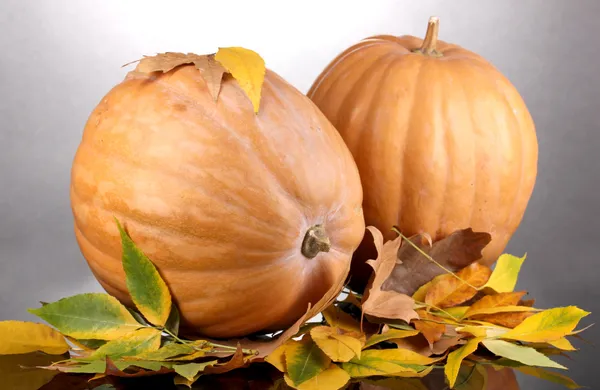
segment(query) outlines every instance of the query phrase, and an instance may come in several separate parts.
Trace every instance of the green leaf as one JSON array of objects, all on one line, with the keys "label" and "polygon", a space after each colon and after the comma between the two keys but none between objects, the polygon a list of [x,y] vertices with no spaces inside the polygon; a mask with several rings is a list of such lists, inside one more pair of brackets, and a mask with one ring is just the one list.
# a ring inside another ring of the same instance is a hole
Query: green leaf
[{"label": "green leaf", "polygon": [[123,360],[112,361],[113,363],[119,370],[123,371],[128,368],[133,367],[137,367],[153,371],[159,371],[163,367],[171,368],[172,364],[168,362],[153,361],[143,360],[127,361]]},{"label": "green leaf", "polygon": [[36,309],[28,309],[29,312],[43,319],[62,333],[77,339],[91,339],[114,340],[141,327],[128,310],[115,298],[105,293],[85,293],[61,299]]},{"label": "green leaf", "polygon": [[0,355],[17,354],[21,354],[40,351],[50,354],[60,355],[66,353],[70,348],[65,339],[61,334],[52,328],[44,324],[29,322],[9,320],[10,321],[0,321]]},{"label": "green leaf", "polygon": [[433,363],[443,358],[430,358],[409,350],[397,348],[399,349],[382,349],[364,350],[361,354],[361,358],[355,358],[348,362],[342,364],[342,368],[348,372],[352,378],[367,377],[377,375],[389,376],[402,373],[417,373],[425,369],[427,364],[428,365]]},{"label": "green leaf", "polygon": [[204,370],[207,366],[215,364],[218,360],[211,360],[211,361],[199,363],[189,363],[174,365],[173,368],[177,374],[178,374],[190,381],[195,381],[199,373]]},{"label": "green leaf", "polygon": [[161,347],[161,348],[155,351],[150,351],[139,354],[134,358],[139,359],[153,361],[160,361],[173,358],[178,356],[185,355],[193,354],[196,350],[192,347],[190,345],[177,343],[171,343]]},{"label": "green leaf", "polygon": [[511,330],[501,335],[502,339],[509,339],[528,342],[546,342],[558,340],[567,335],[575,329],[580,320],[590,314],[590,313],[573,306],[564,307],[549,309],[528,317],[520,324]]},{"label": "green leaf", "polygon": [[158,272],[154,265],[134,243],[118,221],[115,219],[120,233],[122,245],[122,260],[123,266],[126,276],[126,284],[132,299],[138,309],[150,323],[158,326],[162,326],[166,323],[171,311],[171,296],[168,287]]},{"label": "green leaf", "polygon": [[563,369],[567,368],[553,361],[546,356],[535,350],[534,348],[517,345],[503,340],[492,339],[490,340],[483,340],[482,343],[486,348],[496,355],[520,362],[529,366],[550,367]]},{"label": "green leaf", "polygon": [[414,336],[420,333],[419,331],[414,329],[409,330],[391,329],[386,332],[381,334],[376,334],[370,337],[367,341],[364,347],[364,349],[382,342],[394,339],[399,339]]},{"label": "green leaf", "polygon": [[552,372],[542,368],[536,367],[521,366],[516,369],[525,374],[549,381],[555,383],[560,384],[570,389],[579,389],[584,387],[579,385],[571,379],[566,376],[559,373]]},{"label": "green leaf", "polygon": [[101,359],[108,356],[114,359],[125,356],[132,356],[141,354],[147,352],[155,351],[159,349],[161,340],[161,333],[158,329],[152,328],[143,328],[128,334],[118,339],[110,341],[85,358],[79,360],[92,360]]},{"label": "green leaf", "polygon": [[476,337],[469,340],[466,344],[452,352],[448,355],[446,364],[444,368],[445,375],[448,380],[450,388],[453,388],[455,386],[461,367],[463,360],[477,350],[480,341],[484,339],[483,337]]},{"label": "green leaf", "polygon": [[314,377],[329,367],[331,360],[317,345],[310,337],[304,336],[300,341],[293,340],[287,343],[285,350],[285,358],[287,366],[287,373],[293,383],[297,386]]},{"label": "green leaf", "polygon": [[499,293],[508,292],[512,292],[515,288],[520,270],[527,254],[520,258],[509,254],[503,254],[498,259],[494,269],[488,281],[483,287],[486,288],[491,289]]},{"label": "green leaf", "polygon": [[105,373],[106,369],[106,360],[97,360],[91,362],[87,364],[83,364],[77,365],[70,367],[65,367],[59,371],[73,373]]}]

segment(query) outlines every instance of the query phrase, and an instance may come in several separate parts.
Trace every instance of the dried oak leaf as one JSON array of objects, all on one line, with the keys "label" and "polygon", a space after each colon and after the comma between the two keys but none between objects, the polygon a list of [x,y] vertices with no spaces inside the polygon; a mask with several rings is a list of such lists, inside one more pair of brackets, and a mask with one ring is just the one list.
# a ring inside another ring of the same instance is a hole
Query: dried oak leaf
[{"label": "dried oak leaf", "polygon": [[428,255],[445,268],[453,272],[457,271],[480,259],[482,255],[482,250],[491,242],[491,234],[483,232],[475,232],[470,228],[458,230],[446,237],[430,245],[425,235],[416,235],[408,238],[414,246],[409,243],[404,243],[397,252],[397,257],[400,261],[393,269],[389,277],[382,285],[382,290],[387,291],[391,290],[408,295],[415,293],[420,287],[439,275],[446,273],[441,267],[430,260],[417,250],[415,246]]},{"label": "dried oak leaf", "polygon": [[367,227],[373,236],[378,255],[377,260],[368,260],[367,263],[374,269],[374,273],[371,277],[366,289],[362,302],[362,310],[363,314],[386,319],[398,319],[409,322],[413,319],[418,319],[418,315],[414,309],[414,301],[410,296],[393,290],[387,291],[382,290],[382,286],[389,277],[397,263],[397,255],[401,241],[401,237],[383,243],[383,234],[374,226]]},{"label": "dried oak leaf", "polygon": [[220,91],[223,74],[227,72],[224,66],[215,60],[215,54],[201,55],[190,53],[167,52],[165,53],[160,53],[154,56],[145,56],[141,59],[124,65],[125,66],[137,62],[139,62],[135,69],[136,72],[145,73],[161,72],[166,73],[179,66],[193,63],[203,76],[212,97],[216,101]]}]

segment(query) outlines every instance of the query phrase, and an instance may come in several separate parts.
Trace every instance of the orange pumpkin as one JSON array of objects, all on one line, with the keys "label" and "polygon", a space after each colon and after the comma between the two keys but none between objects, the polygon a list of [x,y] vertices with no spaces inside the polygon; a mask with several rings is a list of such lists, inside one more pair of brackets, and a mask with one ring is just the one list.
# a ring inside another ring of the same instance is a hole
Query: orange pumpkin
[{"label": "orange pumpkin", "polygon": [[[398,37],[383,35],[366,39],[348,48],[330,63],[310,88],[308,95],[330,120],[341,134],[357,162],[363,184],[365,221],[386,233],[388,239],[395,237],[391,229],[395,224],[406,235],[427,232],[436,241],[456,230],[468,227],[492,234],[492,240],[483,253],[482,263],[492,264],[502,252],[521,221],[533,190],[537,172],[538,147],[534,123],[523,100],[513,85],[494,67],[482,57],[461,47],[437,40],[438,21],[435,17],[430,20],[425,40],[410,36]],[[371,238],[368,234],[353,260],[352,280],[355,285],[363,284],[371,271],[363,262],[373,256]]]},{"label": "orange pumpkin", "polygon": [[72,166],[71,200],[77,242],[93,273],[105,290],[127,305],[133,306],[126,289],[121,259],[121,244],[115,218],[122,222],[133,240],[155,265],[166,282],[181,313],[183,328],[190,332],[216,338],[244,336],[255,332],[284,329],[306,312],[308,304],[317,302],[332,285],[347,277],[352,254],[364,235],[361,185],[357,168],[340,135],[309,99],[272,71],[266,70],[260,109],[256,115],[249,99],[235,79],[228,77],[223,80],[218,100],[214,101],[200,72],[192,65],[182,65],[166,73],[148,75],[132,72],[103,98],[88,120]]}]

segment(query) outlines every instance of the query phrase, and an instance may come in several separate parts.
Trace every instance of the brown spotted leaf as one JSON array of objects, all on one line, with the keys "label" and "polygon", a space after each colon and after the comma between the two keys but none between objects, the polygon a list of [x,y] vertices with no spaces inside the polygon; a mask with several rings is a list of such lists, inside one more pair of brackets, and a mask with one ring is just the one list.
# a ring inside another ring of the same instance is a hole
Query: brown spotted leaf
[{"label": "brown spotted leaf", "polygon": [[474,297],[478,291],[474,288],[480,288],[487,282],[492,272],[490,268],[479,263],[474,263],[462,269],[456,273],[456,276],[452,274],[446,274],[436,277],[426,295],[425,302],[430,305],[441,308],[456,306]]},{"label": "brown spotted leaf", "polygon": [[419,318],[414,309],[414,300],[408,295],[394,291],[383,291],[381,288],[382,284],[388,279],[397,262],[397,254],[401,241],[401,237],[383,243],[383,236],[379,230],[374,227],[370,226],[367,228],[373,236],[378,255],[377,260],[368,260],[367,263],[374,269],[374,273],[371,278],[365,292],[362,303],[362,310],[363,314],[386,319],[399,319],[408,322],[412,319]]},{"label": "brown spotted leaf", "polygon": [[[431,246],[422,235],[416,235],[408,238],[411,243],[404,242],[397,252],[397,258],[401,261],[396,264],[391,273],[382,286],[383,291],[391,290],[408,295],[412,295],[422,286],[437,276],[447,272],[438,265],[440,265],[453,272],[457,271],[480,259],[484,248],[491,240],[491,235],[483,232],[475,232],[470,228],[456,231],[445,238],[435,242]],[[437,265],[419,251],[415,246],[439,263]]]}]

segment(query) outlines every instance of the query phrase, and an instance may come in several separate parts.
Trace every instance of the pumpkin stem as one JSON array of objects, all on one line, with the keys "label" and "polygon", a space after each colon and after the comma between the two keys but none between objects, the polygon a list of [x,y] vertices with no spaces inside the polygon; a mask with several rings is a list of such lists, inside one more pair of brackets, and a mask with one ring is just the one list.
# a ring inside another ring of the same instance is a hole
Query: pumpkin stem
[{"label": "pumpkin stem", "polygon": [[439,27],[439,17],[432,16],[429,20],[427,29],[425,37],[422,44],[420,48],[413,51],[426,55],[439,57],[443,55],[435,49],[438,41]]},{"label": "pumpkin stem", "polygon": [[326,234],[324,227],[321,225],[313,225],[306,233],[304,239],[302,243],[301,252],[304,256],[310,259],[316,257],[319,252],[329,252],[331,245],[329,238]]}]

